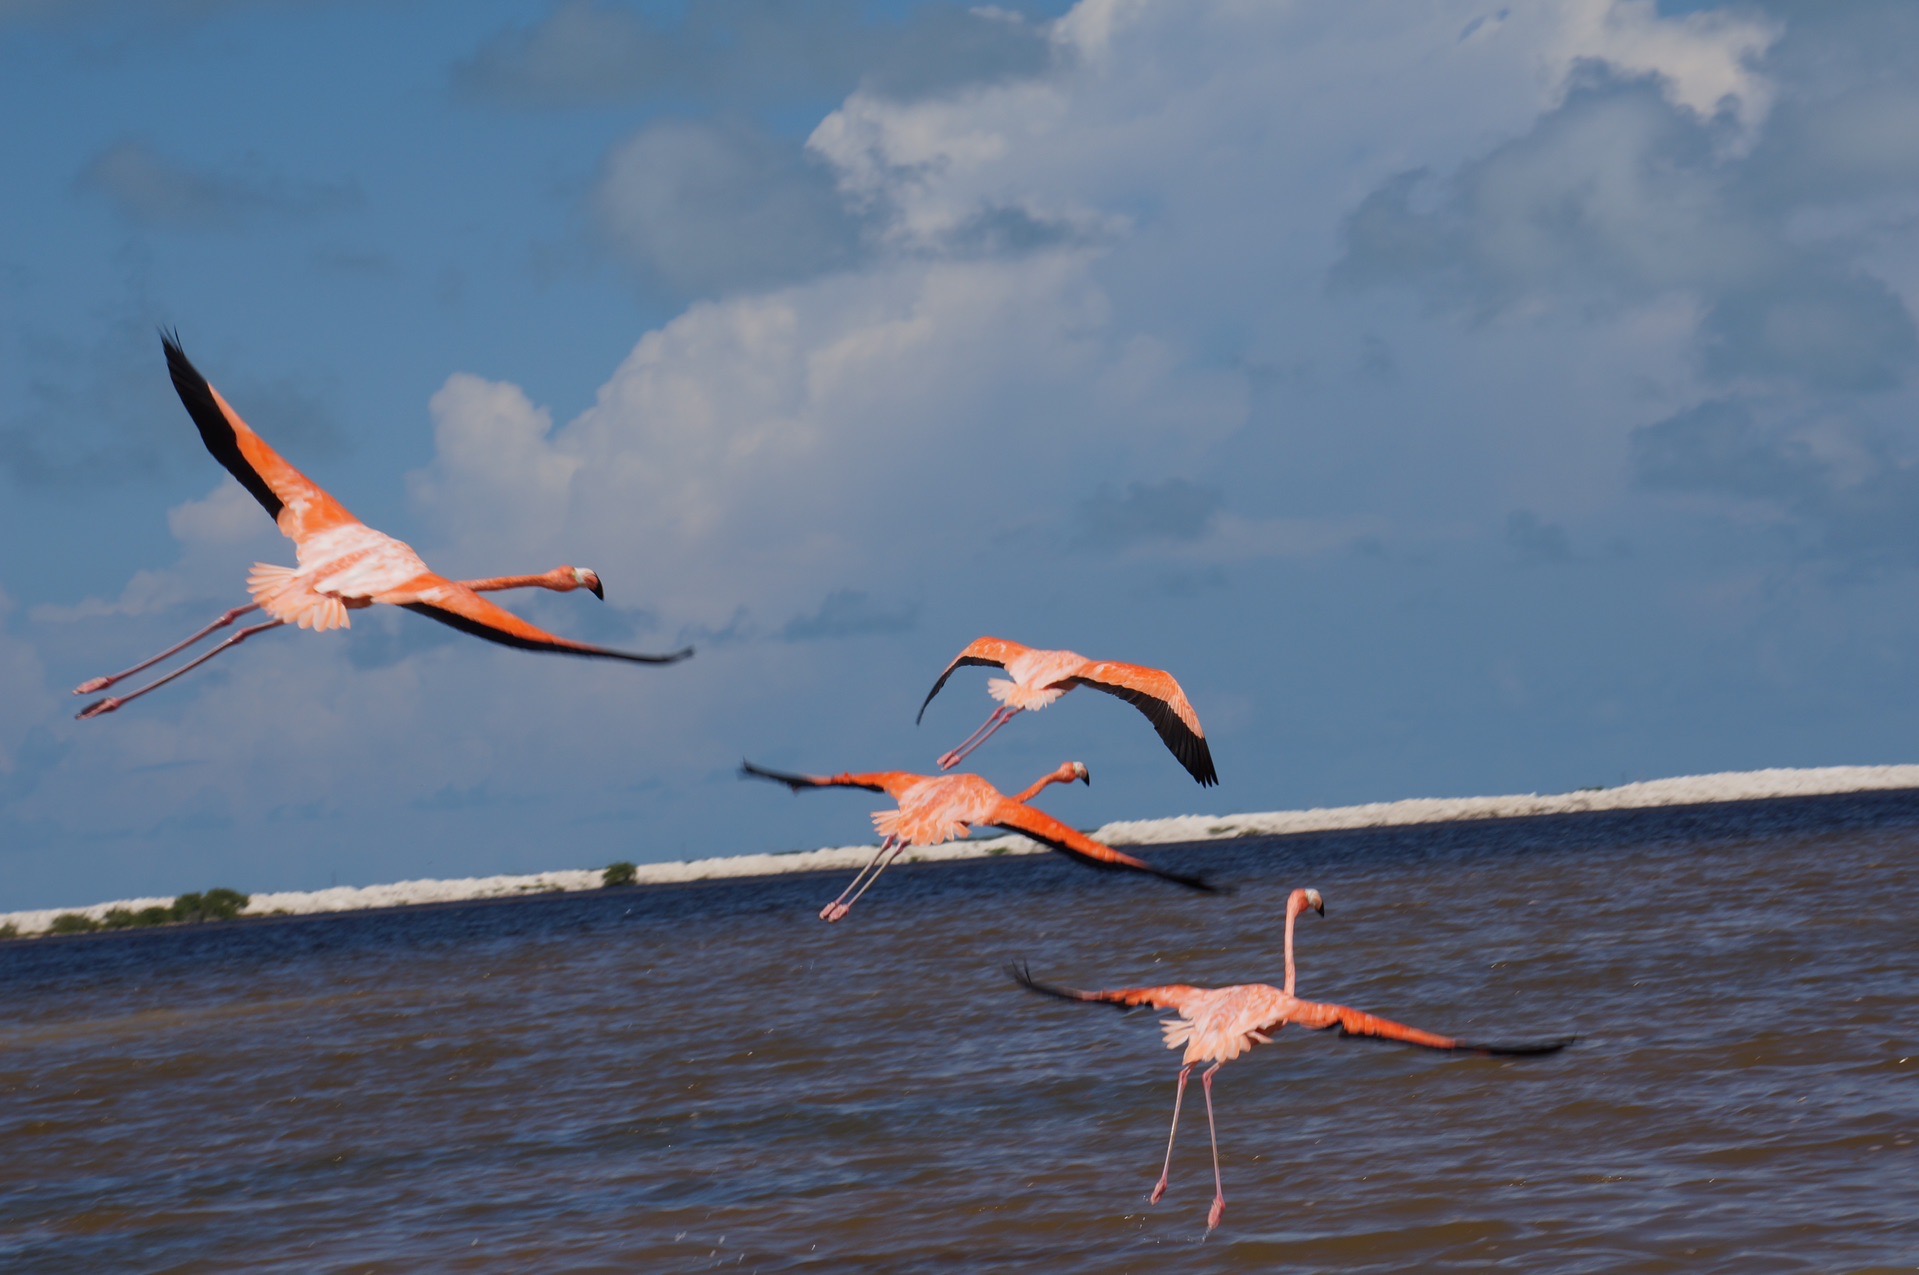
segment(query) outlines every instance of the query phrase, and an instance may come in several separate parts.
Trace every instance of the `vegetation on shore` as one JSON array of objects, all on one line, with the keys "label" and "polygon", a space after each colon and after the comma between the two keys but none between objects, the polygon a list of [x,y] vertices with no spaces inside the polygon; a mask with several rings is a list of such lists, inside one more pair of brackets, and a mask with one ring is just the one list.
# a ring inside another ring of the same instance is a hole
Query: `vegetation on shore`
[{"label": "vegetation on shore", "polygon": [[[250,901],[248,895],[221,886],[202,893],[196,892],[179,895],[171,905],[155,905],[136,910],[121,907],[109,908],[99,919],[80,912],[60,913],[51,922],[47,932],[59,935],[227,920],[237,917]],[[0,931],[0,937],[16,937],[18,931],[11,925]]]},{"label": "vegetation on shore", "polygon": [[604,869],[602,881],[603,887],[629,886],[635,883],[637,874],[635,865],[625,861],[617,861]]}]

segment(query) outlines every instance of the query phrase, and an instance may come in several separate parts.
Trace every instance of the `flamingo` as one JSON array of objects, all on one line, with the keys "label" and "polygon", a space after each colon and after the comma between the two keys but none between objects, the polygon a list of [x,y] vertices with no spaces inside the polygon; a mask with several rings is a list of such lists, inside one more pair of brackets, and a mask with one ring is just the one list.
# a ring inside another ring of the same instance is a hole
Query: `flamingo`
[{"label": "flamingo", "polygon": [[291,466],[245,423],[186,357],[175,334],[161,333],[172,381],[208,450],[274,518],[282,533],[295,542],[298,568],[256,562],[247,580],[252,604],[230,610],[182,642],[118,674],[91,679],[74,689],[76,695],[100,691],[165,659],[253,611],[264,610],[272,619],[240,630],[188,664],[130,694],[95,701],[76,715],[80,721],[109,713],[171,681],[256,634],[287,624],[318,631],[350,627],[348,612],[379,603],[398,605],[480,638],[518,648],[656,664],[673,663],[692,654],[691,647],[663,655],[630,653],[579,643],[548,633],[479,596],[483,592],[535,586],[564,593],[584,587],[603,600],[603,586],[595,571],[563,565],[546,573],[455,582],[432,572],[409,545],[366,526],[317,485]]},{"label": "flamingo", "polygon": [[940,770],[952,769],[1019,712],[1041,710],[1077,686],[1087,686],[1126,699],[1146,715],[1167,747],[1202,787],[1215,785],[1219,782],[1199,718],[1175,678],[1163,670],[1109,661],[1092,661],[1072,651],[1034,649],[1003,639],[982,636],[968,645],[944,670],[924,700],[915,724],[955,670],[972,664],[1003,668],[1011,678],[989,680],[988,693],[1002,705],[961,745],[938,759]]},{"label": "flamingo", "polygon": [[1293,935],[1297,915],[1309,908],[1324,916],[1324,904],[1318,890],[1296,889],[1288,897],[1285,920],[1285,977],[1283,989],[1257,983],[1213,988],[1180,985],[1089,991],[1058,987],[1035,980],[1024,965],[1009,967],[1013,979],[1029,990],[1067,1001],[1111,1004],[1124,1009],[1146,1005],[1175,1012],[1177,1017],[1160,1021],[1167,1049],[1184,1048],[1165,1163],[1148,1202],[1157,1203],[1165,1193],[1183,1094],[1193,1068],[1203,1061],[1213,1064],[1201,1075],[1208,1114],[1216,1192],[1208,1217],[1208,1232],[1218,1227],[1225,1208],[1211,1093],[1214,1072],[1255,1045],[1272,1043],[1272,1034],[1289,1023],[1313,1030],[1337,1028],[1342,1036],[1395,1041],[1437,1050],[1516,1056],[1553,1053],[1574,1042],[1573,1036],[1528,1043],[1500,1044],[1468,1042],[1429,1032],[1336,1004],[1314,1002],[1296,998]]},{"label": "flamingo", "polygon": [[825,906],[819,916],[830,923],[842,919],[882,872],[909,845],[933,845],[969,836],[972,824],[990,825],[1019,833],[1090,866],[1133,869],[1200,890],[1214,890],[1204,879],[1165,871],[1094,840],[1026,804],[1049,784],[1078,781],[1090,785],[1090,773],[1081,762],[1065,763],[1010,799],[983,778],[972,774],[928,776],[904,772],[846,773],[823,777],[781,773],[742,762],[741,775],[782,783],[794,792],[827,787],[853,787],[886,792],[899,808],[873,813],[874,826],[885,838],[873,857],[836,900]]}]

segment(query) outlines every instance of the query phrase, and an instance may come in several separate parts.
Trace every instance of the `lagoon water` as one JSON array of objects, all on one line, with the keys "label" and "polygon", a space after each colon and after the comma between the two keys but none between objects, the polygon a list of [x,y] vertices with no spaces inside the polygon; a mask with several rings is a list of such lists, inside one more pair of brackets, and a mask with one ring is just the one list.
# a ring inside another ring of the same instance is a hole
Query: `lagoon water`
[{"label": "lagoon water", "polygon": [[[846,1270],[1829,1271],[1912,1270],[1919,1253],[1919,793],[1875,794],[1251,839],[1143,853],[1236,886],[1231,896],[1203,896],[1042,856],[894,868],[841,925],[814,915],[845,881],[823,873],[0,945],[0,1271]],[[1302,884],[1324,892],[1328,915],[1300,919],[1300,992],[1470,1038],[1580,1035],[1561,1055],[1505,1060],[1449,1056],[1290,1030],[1222,1071],[1216,1083],[1228,1208],[1220,1231],[1204,1235],[1212,1182],[1198,1086],[1192,1090],[1167,1198],[1151,1207],[1178,1065],[1147,1015],[1062,1004],[1024,994],[1002,972],[1010,959],[1067,985],[1278,980],[1283,898]]]}]

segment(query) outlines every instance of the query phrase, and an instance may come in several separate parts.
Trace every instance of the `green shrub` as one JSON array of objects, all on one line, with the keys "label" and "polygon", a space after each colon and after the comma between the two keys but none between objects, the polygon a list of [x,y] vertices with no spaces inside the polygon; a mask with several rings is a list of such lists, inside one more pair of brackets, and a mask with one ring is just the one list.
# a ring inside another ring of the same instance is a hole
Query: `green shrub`
[{"label": "green shrub", "polygon": [[636,868],[634,864],[624,861],[619,861],[608,866],[603,872],[603,887],[629,886],[636,882]]},{"label": "green shrub", "polygon": [[170,920],[190,923],[235,918],[249,901],[249,896],[227,888],[215,888],[203,893],[189,893],[178,896],[172,905]]},{"label": "green shrub", "polygon": [[172,907],[165,905],[150,905],[135,914],[134,925],[143,927],[170,924],[174,919]]},{"label": "green shrub", "polygon": [[92,932],[101,929],[101,923],[82,913],[68,912],[54,916],[48,931],[54,934],[72,934]]},{"label": "green shrub", "polygon": [[0,940],[14,939],[21,936],[16,923],[8,922],[0,925]]},{"label": "green shrub", "polygon": [[107,910],[100,919],[101,928],[112,930],[130,928],[140,924],[135,913],[123,907],[115,907]]}]

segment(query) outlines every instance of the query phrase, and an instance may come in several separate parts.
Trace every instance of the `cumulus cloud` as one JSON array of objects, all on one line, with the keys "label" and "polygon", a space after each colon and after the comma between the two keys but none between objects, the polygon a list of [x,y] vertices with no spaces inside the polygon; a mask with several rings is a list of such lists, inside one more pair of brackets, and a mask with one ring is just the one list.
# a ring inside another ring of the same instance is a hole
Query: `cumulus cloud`
[{"label": "cumulus cloud", "polygon": [[924,96],[1041,70],[1049,54],[1044,31],[1007,9],[940,3],[915,5],[897,20],[877,18],[857,0],[831,0],[802,7],[778,3],[730,4],[694,0],[671,23],[652,20],[633,7],[590,0],[568,0],[534,25],[503,31],[454,68],[454,87],[472,98],[518,107],[571,107],[712,95],[750,106],[799,97],[835,99],[861,86],[893,98]]},{"label": "cumulus cloud", "polygon": [[624,261],[647,279],[689,297],[778,284],[831,270],[850,261],[859,240],[859,222],[843,208],[828,170],[796,147],[745,127],[670,120],[651,126],[612,149],[590,200],[595,225]]},{"label": "cumulus cloud", "polygon": [[1710,400],[1634,431],[1631,442],[1635,478],[1648,490],[1710,496],[1736,501],[1745,515],[1769,522],[1786,532],[1797,552],[1814,558],[1872,567],[1919,565],[1919,455],[1914,454],[1909,430],[1878,431],[1868,421],[1808,409],[1803,405],[1732,397]]},{"label": "cumulus cloud", "polygon": [[352,183],[326,183],[298,180],[273,172],[258,156],[250,156],[227,169],[198,168],[161,156],[143,141],[124,141],[108,147],[91,158],[75,178],[76,189],[104,198],[119,214],[132,223],[160,229],[196,231],[233,231],[267,220],[303,219],[354,206],[360,197]]}]

